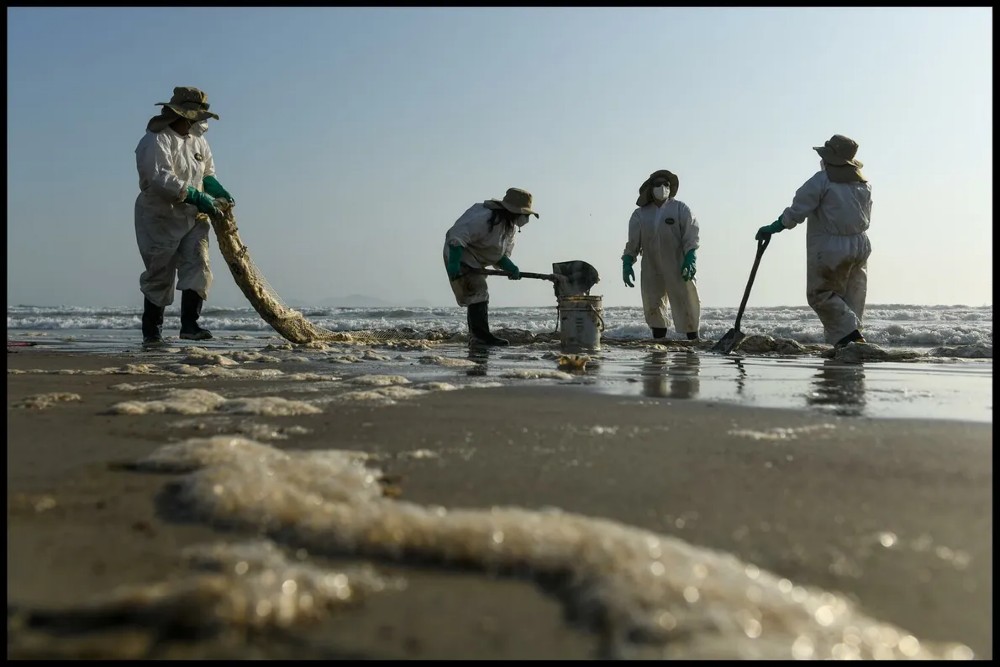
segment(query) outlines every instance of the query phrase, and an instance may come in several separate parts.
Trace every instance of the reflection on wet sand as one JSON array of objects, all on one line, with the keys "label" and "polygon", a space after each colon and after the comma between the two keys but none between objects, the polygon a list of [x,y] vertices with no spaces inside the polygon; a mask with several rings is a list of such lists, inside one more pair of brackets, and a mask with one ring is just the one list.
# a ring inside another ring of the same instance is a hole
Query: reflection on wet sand
[{"label": "reflection on wet sand", "polygon": [[487,376],[487,364],[489,357],[491,348],[484,346],[478,346],[470,345],[468,349],[468,360],[477,364],[477,366],[469,368],[465,373],[469,376]]},{"label": "reflection on wet sand", "polygon": [[866,403],[864,366],[860,364],[847,364],[831,359],[825,359],[821,367],[813,378],[813,390],[806,395],[807,404],[814,406],[830,406],[834,414],[845,416],[862,416]]},{"label": "reflection on wet sand", "polygon": [[736,380],[737,394],[742,397],[746,384],[747,372],[742,359],[738,357],[727,358],[727,360],[735,366],[737,374],[736,375]]},{"label": "reflection on wet sand", "polygon": [[698,396],[700,385],[699,379],[700,359],[697,353],[689,352],[671,353],[663,351],[652,351],[643,363],[641,370],[643,385],[643,395],[653,397],[688,399]]}]

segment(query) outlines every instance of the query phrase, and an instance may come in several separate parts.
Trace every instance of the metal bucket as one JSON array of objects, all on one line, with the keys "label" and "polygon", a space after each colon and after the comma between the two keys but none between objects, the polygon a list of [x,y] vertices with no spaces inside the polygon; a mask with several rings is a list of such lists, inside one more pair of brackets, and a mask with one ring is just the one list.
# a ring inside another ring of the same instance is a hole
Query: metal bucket
[{"label": "metal bucket", "polygon": [[562,297],[558,298],[559,326],[562,349],[567,352],[590,351],[599,351],[601,335],[605,328],[601,296],[580,296]]}]

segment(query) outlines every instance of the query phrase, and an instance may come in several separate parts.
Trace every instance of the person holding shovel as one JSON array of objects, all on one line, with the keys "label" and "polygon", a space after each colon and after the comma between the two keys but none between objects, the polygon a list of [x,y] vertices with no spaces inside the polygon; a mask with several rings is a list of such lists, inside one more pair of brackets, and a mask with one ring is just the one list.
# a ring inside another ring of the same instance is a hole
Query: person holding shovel
[{"label": "person holding shovel", "polygon": [[140,191],[134,208],[136,240],[145,268],[140,277],[140,289],[144,296],[144,308],[141,323],[144,345],[162,345],[161,331],[164,309],[174,301],[174,284],[181,293],[181,319],[180,338],[196,340],[212,339],[211,333],[197,325],[203,302],[206,298],[213,279],[209,264],[209,218],[221,215],[214,199],[234,200],[216,178],[212,152],[204,136],[209,118],[219,119],[218,115],[210,111],[205,93],[194,87],[176,87],[169,102],[161,103],[162,112],[148,121],[145,133],[135,149]]},{"label": "person holding shovel", "polygon": [[458,305],[466,307],[470,345],[505,346],[510,342],[492,334],[489,327],[488,310],[489,294],[485,275],[476,271],[493,265],[507,272],[509,280],[521,279],[519,268],[509,259],[514,247],[515,235],[530,219],[530,215],[539,216],[532,208],[532,194],[522,189],[509,187],[502,200],[492,199],[474,204],[463,213],[446,233],[443,256],[448,277]]},{"label": "person holding shovel", "polygon": [[700,300],[694,277],[696,272],[696,251],[699,246],[699,230],[697,222],[688,206],[675,198],[679,183],[678,176],[667,170],[659,170],[652,173],[640,186],[637,206],[629,221],[628,238],[622,258],[623,266],[623,279],[627,287],[634,287],[635,274],[633,265],[641,253],[641,292],[645,321],[651,329],[654,338],[664,338],[669,324],[667,311],[669,305],[673,318],[675,329],[685,334],[688,340],[699,340]]},{"label": "person holding shovel", "polygon": [[867,261],[872,250],[867,233],[870,224],[872,188],[860,171],[864,164],[855,158],[859,144],[844,135],[835,134],[822,146],[813,148],[820,154],[820,169],[796,191],[792,203],[774,222],[759,229],[755,237],[760,240],[808,221],[806,234],[807,262],[806,294],[808,302],[822,323],[827,341],[838,348],[853,342],[865,343],[861,330],[867,290]]}]

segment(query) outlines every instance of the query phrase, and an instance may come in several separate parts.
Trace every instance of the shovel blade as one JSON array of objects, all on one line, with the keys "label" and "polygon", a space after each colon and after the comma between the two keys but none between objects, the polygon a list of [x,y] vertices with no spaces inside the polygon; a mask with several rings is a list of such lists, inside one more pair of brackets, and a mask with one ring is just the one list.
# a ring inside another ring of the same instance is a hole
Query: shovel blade
[{"label": "shovel blade", "polygon": [[724,354],[728,354],[747,336],[742,332],[734,328],[726,333],[713,347],[710,351]]},{"label": "shovel blade", "polygon": [[599,280],[599,275],[595,267],[582,260],[573,260],[552,264],[553,273],[556,277],[555,286],[556,297],[576,296],[588,294],[590,290]]}]

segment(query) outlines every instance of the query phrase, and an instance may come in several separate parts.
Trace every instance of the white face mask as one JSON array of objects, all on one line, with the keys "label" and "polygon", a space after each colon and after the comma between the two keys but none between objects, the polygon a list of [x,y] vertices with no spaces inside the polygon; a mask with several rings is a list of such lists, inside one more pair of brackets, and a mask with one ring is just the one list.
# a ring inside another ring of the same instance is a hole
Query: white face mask
[{"label": "white face mask", "polygon": [[659,201],[664,201],[668,198],[669,192],[669,188],[665,185],[660,185],[653,189],[652,193],[655,199]]},{"label": "white face mask", "polygon": [[825,161],[822,159],[821,158],[819,165],[820,163],[820,171],[825,170]]},{"label": "white face mask", "polygon": [[530,218],[528,215],[523,214],[518,216],[514,219],[514,223],[519,229],[525,225],[529,222]]},{"label": "white face mask", "polygon": [[194,136],[201,136],[207,132],[208,126],[208,120],[204,120],[199,122],[193,123],[190,128],[189,133]]}]

